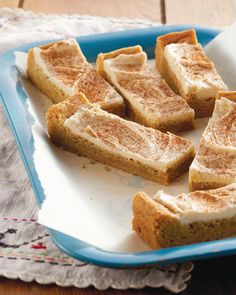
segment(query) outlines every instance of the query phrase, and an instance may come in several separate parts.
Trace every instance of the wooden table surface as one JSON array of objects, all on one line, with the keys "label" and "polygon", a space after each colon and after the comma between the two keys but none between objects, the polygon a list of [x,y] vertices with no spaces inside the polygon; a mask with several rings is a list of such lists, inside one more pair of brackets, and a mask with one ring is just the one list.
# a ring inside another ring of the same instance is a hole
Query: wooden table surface
[{"label": "wooden table surface", "polygon": [[[0,7],[6,6],[14,8],[19,7],[37,12],[54,13],[73,13],[106,16],[148,18],[157,22],[177,24],[189,23],[215,27],[230,25],[236,18],[236,0],[134,0],[38,0],[0,0]],[[236,294],[236,282],[235,278],[236,266],[236,256],[230,256],[228,257],[202,261],[195,263],[195,268],[192,274],[192,279],[187,289],[181,294],[188,295],[232,295]],[[147,288],[140,290],[117,291],[115,290],[99,291],[93,288],[83,289],[79,289],[71,287],[67,288],[63,288],[53,285],[47,286],[43,286],[36,283],[24,283],[19,280],[9,280],[4,278],[0,278],[0,295],[43,295],[47,294],[54,295],[132,295],[171,294],[167,291],[162,289],[155,289]]]}]

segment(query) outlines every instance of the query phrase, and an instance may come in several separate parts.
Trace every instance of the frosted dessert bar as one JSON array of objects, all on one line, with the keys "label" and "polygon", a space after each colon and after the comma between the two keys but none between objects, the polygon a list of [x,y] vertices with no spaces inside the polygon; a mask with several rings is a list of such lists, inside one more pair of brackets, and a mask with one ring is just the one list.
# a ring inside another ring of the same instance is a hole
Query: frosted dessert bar
[{"label": "frosted dessert bar", "polygon": [[205,191],[197,191],[186,194],[182,194],[175,196],[167,194],[162,191],[158,191],[155,196],[151,198],[143,192],[139,192],[134,196],[132,205],[133,211],[133,228],[141,239],[153,248],[162,248],[182,245],[202,242],[220,239],[236,235],[236,183],[224,187],[213,190]]},{"label": "frosted dessert bar", "polygon": [[201,117],[210,116],[213,110],[216,97],[218,91],[223,91],[227,90],[227,87],[218,73],[213,63],[206,55],[201,45],[199,44],[194,30],[186,30],[188,31],[175,32],[164,35],[157,38],[156,48],[155,52],[156,56],[156,65],[161,74],[173,90],[185,98],[190,107],[194,109],[196,117]]},{"label": "frosted dessert bar", "polygon": [[99,75],[94,67],[88,63],[79,46],[75,39],[66,39],[61,41],[30,49],[28,55],[28,77],[33,84],[50,99],[55,103],[60,102],[80,92],[83,92],[91,103],[97,103],[105,110],[122,115],[125,113],[125,106],[123,98],[116,92],[114,88]]},{"label": "frosted dessert bar", "polygon": [[154,129],[145,127],[136,123],[125,120],[115,115],[102,110],[99,105],[94,104],[90,105],[84,95],[81,93],[49,108],[46,117],[49,135],[54,144],[67,150],[75,153],[98,161],[105,164],[132,174],[141,176],[147,179],[164,184],[168,184],[172,180],[184,173],[189,168],[195,153],[194,145],[189,141],[170,133],[167,134]]},{"label": "frosted dessert bar", "polygon": [[236,182],[236,92],[219,92],[212,117],[209,121],[200,141],[200,145],[195,158],[189,169],[189,185],[191,191],[202,189],[210,189],[220,187],[231,183]]}]

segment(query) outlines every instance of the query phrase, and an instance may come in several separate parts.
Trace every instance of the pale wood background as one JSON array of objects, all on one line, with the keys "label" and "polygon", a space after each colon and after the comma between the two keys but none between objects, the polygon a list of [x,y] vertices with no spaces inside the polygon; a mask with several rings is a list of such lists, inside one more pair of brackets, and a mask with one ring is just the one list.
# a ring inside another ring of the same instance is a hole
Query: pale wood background
[{"label": "pale wood background", "polygon": [[11,7],[18,7],[37,12],[54,13],[72,13],[96,15],[101,16],[128,17],[147,18],[157,22],[177,24],[191,23],[192,24],[198,24],[206,26],[226,26],[232,23],[236,18],[236,0],[0,0],[0,7],[6,6]]},{"label": "pale wood background", "polygon": [[[5,6],[13,8],[19,7],[28,10],[32,10],[36,12],[55,13],[71,13],[95,15],[102,16],[125,17],[147,18],[157,22],[177,24],[196,24],[215,27],[226,26],[236,20],[236,0],[0,0],[0,8]],[[218,295],[216,294],[227,295],[236,294],[235,270],[236,260],[236,256],[232,256],[228,258],[217,259],[196,263],[195,270],[193,273],[193,278],[189,287],[184,293],[186,295]],[[84,289],[80,290],[72,287],[68,288],[61,288],[54,285],[47,286],[43,286],[36,283],[24,283],[18,280],[9,280],[4,278],[0,278],[0,295],[94,295],[150,295],[171,294],[164,290],[157,290],[148,288],[139,291],[135,290],[121,291],[110,290],[104,291],[98,291],[93,288]]]}]

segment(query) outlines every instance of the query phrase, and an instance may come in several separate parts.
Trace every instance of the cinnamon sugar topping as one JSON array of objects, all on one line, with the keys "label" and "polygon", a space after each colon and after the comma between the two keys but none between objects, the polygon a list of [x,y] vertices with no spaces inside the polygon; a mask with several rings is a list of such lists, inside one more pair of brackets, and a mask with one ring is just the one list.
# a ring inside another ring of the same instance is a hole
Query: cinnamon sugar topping
[{"label": "cinnamon sugar topping", "polygon": [[87,64],[86,60],[76,42],[72,39],[68,39],[63,41],[57,42],[45,48],[44,46],[40,48],[41,50],[41,56],[45,63],[46,64],[50,67],[55,67],[59,66],[64,67],[69,67],[80,68],[82,63],[83,64]]},{"label": "cinnamon sugar topping", "polygon": [[154,196],[154,200],[159,204],[165,207],[169,211],[171,215],[175,216],[179,219],[181,223],[189,223],[199,221],[205,221],[214,219],[229,218],[236,215],[236,183],[215,190],[203,191],[196,191],[191,193],[174,196],[166,194],[162,191],[160,191]]},{"label": "cinnamon sugar topping", "polygon": [[98,103],[102,106],[118,102],[123,103],[123,99],[108,82],[106,82],[86,60],[77,43],[74,39],[70,39],[58,42],[53,44],[34,49],[39,50],[41,59],[52,77],[62,82],[66,86],[71,87],[71,95],[82,91],[92,103]]},{"label": "cinnamon sugar topping", "polygon": [[147,58],[145,52],[133,54],[122,54],[114,58],[105,60],[104,63],[105,72],[114,85],[126,98],[132,106],[134,108],[144,116],[153,120],[157,119],[161,121],[167,119],[172,119],[188,114],[189,117],[193,116],[193,112],[183,98],[175,94],[168,86],[164,80],[160,77],[159,73],[153,72],[146,62]]},{"label": "cinnamon sugar topping", "polygon": [[198,152],[190,168],[190,178],[192,182],[197,181],[197,179],[202,182],[208,182],[212,181],[216,183],[228,184],[229,183],[236,182],[236,124],[235,126],[236,119],[236,103],[233,102],[225,98],[222,98],[216,101],[214,112],[212,117],[209,121],[207,126],[203,134]]},{"label": "cinnamon sugar topping", "polygon": [[104,101],[108,101],[114,99],[118,96],[117,92],[99,75],[97,73],[95,69],[91,67],[83,74],[82,78],[76,80],[75,86],[76,92],[83,92],[86,96],[91,102],[96,103]]},{"label": "cinnamon sugar topping", "polygon": [[171,44],[166,47],[171,47],[174,54],[178,56],[178,60],[179,64],[183,67],[187,74],[189,79],[207,81],[209,82],[212,77],[213,79],[212,83],[218,82],[222,83],[222,81],[216,70],[214,65],[208,58],[204,52],[200,44],[195,45],[182,43],[184,44]]},{"label": "cinnamon sugar topping", "polygon": [[180,137],[170,134],[166,134],[156,130],[142,126],[133,122],[129,122],[114,115],[105,112],[95,106],[90,108],[83,108],[77,113],[66,121],[65,124],[72,132],[86,138],[88,140],[110,151],[124,155],[129,158],[144,161],[153,166],[160,166],[164,170],[168,169],[169,165],[185,155],[187,151],[193,151],[194,149],[192,143]]},{"label": "cinnamon sugar topping", "polygon": [[210,120],[206,129],[202,137],[208,142],[219,148],[227,148],[229,152],[231,150],[236,152],[236,103],[232,102],[228,99],[222,98],[221,100],[217,100],[216,103],[214,112],[213,116]]},{"label": "cinnamon sugar topping", "polygon": [[163,79],[159,79],[154,75],[150,75],[138,78],[132,79],[128,75],[125,77],[117,77],[117,81],[122,88],[126,91],[131,94],[135,97],[136,101],[140,103],[145,111],[149,113],[154,114],[161,116],[170,116],[176,114],[184,113],[189,110],[189,108],[185,101],[181,97],[177,95],[168,87],[166,83]]}]

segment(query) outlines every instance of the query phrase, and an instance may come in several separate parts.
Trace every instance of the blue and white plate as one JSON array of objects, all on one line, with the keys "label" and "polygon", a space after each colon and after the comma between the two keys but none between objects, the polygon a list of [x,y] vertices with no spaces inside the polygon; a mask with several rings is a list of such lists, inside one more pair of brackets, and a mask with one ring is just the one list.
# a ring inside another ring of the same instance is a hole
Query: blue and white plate
[{"label": "blue and white plate", "polygon": [[[236,238],[232,238],[209,242],[157,250],[149,250],[132,233],[123,243],[110,243],[106,241],[107,236],[104,236],[104,248],[102,245],[102,234],[106,234],[106,231],[99,233],[99,226],[108,227],[115,221],[124,227],[126,221],[130,222],[130,214],[127,218],[123,216],[124,210],[130,210],[130,200],[132,195],[127,195],[122,199],[122,195],[140,190],[154,191],[160,188],[157,184],[145,182],[141,179],[116,170],[106,171],[101,164],[92,165],[85,159],[78,160],[82,166],[74,171],[75,156],[67,153],[67,159],[71,164],[72,169],[59,169],[52,161],[62,164],[61,153],[66,153],[52,146],[44,131],[45,125],[42,121],[42,115],[38,114],[37,106],[42,109],[46,106],[39,101],[42,96],[38,95],[38,100],[31,101],[36,89],[26,81],[20,82],[20,75],[15,66],[15,51],[21,51],[26,52],[32,47],[50,42],[51,40],[25,45],[7,52],[0,57],[1,68],[0,77],[0,89],[2,102],[34,191],[39,206],[40,208],[46,197],[61,214],[53,213],[48,224],[53,228],[60,218],[61,230],[71,225],[63,215],[63,203],[67,199],[69,204],[64,206],[64,210],[72,210],[70,203],[78,202],[80,208],[85,208],[84,217],[81,211],[76,218],[76,208],[74,208],[74,224],[67,232],[71,235],[66,235],[59,231],[48,229],[54,242],[66,253],[80,260],[108,267],[126,268],[141,267],[214,257],[236,253]],[[120,32],[86,36],[76,38],[88,60],[94,62],[98,53],[113,50],[117,48],[140,44],[147,53],[151,60],[154,56],[154,49],[157,36],[171,32],[194,27],[197,33],[199,42],[204,46],[216,36],[220,31],[215,29],[211,29],[192,26],[165,26],[154,28],[124,31]],[[83,198],[79,196],[83,190],[86,182],[90,183],[90,187],[99,191],[97,196],[90,197],[91,206],[87,206],[89,195]],[[74,201],[70,200],[71,194],[68,194],[66,187],[68,180],[72,179],[71,187],[75,179],[78,183],[78,200],[74,194]],[[52,177],[50,171],[60,174],[61,179],[54,179],[55,192],[52,185],[49,189],[46,179]],[[95,214],[90,224],[80,223],[81,219],[86,218],[95,211],[103,212],[103,216]],[[94,240],[86,237],[87,232],[94,226]],[[111,187],[121,197],[120,201],[116,203]],[[111,232],[114,237],[122,235],[122,226],[116,232]],[[60,190],[62,199],[51,196]],[[103,183],[99,183],[100,174],[107,180]],[[106,207],[108,214],[102,205],[103,199],[106,199]],[[39,150],[38,144],[39,140],[42,143]],[[41,216],[43,221],[49,217]],[[80,230],[84,225],[84,228],[80,235]],[[39,162],[44,164],[39,168]],[[65,183],[59,180],[65,178]],[[113,188],[112,180],[116,184]],[[46,155],[43,159],[44,149]],[[110,194],[105,196],[105,191]],[[51,154],[47,157],[50,149]],[[112,215],[116,216],[113,221]],[[82,170],[87,165],[87,169]]]}]

